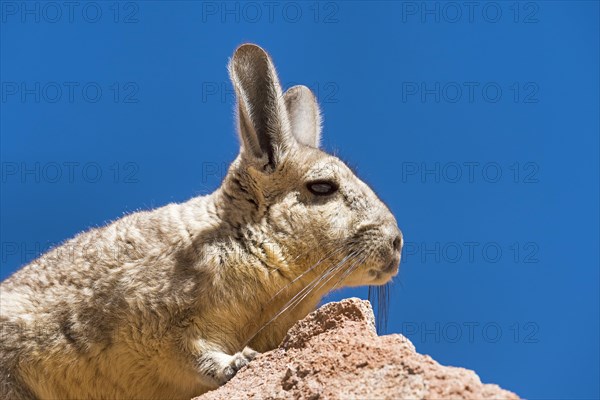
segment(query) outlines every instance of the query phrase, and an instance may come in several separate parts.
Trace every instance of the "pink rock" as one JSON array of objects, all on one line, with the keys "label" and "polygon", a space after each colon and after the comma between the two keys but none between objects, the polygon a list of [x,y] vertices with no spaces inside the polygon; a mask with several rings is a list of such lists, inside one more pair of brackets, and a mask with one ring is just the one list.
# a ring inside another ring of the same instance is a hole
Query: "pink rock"
[{"label": "pink rock", "polygon": [[520,399],[517,395],[492,384],[482,384],[479,378],[473,371],[461,368],[442,366],[428,356],[419,354],[408,339],[398,334],[379,336],[375,333],[374,317],[370,302],[352,298],[338,302],[326,304],[295,324],[277,349],[260,355],[223,387],[200,396],[195,400],[228,399],[338,399],[345,398],[398,399]]}]

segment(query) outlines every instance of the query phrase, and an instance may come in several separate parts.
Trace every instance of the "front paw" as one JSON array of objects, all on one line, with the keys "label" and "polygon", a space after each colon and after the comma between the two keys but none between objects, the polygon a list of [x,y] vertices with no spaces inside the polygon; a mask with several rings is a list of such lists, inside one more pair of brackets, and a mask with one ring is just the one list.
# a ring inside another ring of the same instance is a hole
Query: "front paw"
[{"label": "front paw", "polygon": [[258,352],[247,346],[246,346],[241,353],[248,361],[248,362],[253,360],[256,356],[260,354]]},{"label": "front paw", "polygon": [[234,377],[239,370],[245,366],[259,354],[259,353],[246,346],[243,351],[237,353],[232,356],[223,354],[223,356],[220,370],[215,371],[215,378],[219,385],[222,385]]}]

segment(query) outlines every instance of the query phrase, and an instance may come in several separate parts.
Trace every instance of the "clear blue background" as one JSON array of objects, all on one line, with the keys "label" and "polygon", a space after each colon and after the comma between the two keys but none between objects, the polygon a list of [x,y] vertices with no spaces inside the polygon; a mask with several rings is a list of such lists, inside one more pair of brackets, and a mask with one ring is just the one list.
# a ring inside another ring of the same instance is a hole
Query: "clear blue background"
[{"label": "clear blue background", "polygon": [[[484,382],[494,382],[527,398],[599,398],[599,166],[599,2],[476,3],[472,13],[463,3],[426,3],[427,11],[421,2],[275,2],[271,15],[265,3],[228,3],[226,11],[222,2],[162,1],[80,3],[72,13],[59,1],[59,8],[28,1],[26,13],[21,2],[1,2],[1,135],[2,187],[1,205],[2,279],[43,250],[90,227],[104,224],[127,212],[154,207],[213,191],[219,184],[224,166],[235,157],[238,147],[232,116],[234,104],[225,66],[236,45],[249,41],[259,43],[272,54],[285,87],[304,82],[318,93],[325,117],[324,147],[346,158],[394,211],[407,240],[401,272],[392,289],[388,332],[404,332],[420,350],[442,363],[476,369]],[[366,289],[337,291],[331,299],[354,295],[366,297]],[[472,178],[465,163],[477,163]],[[439,165],[440,174],[420,174]],[[475,243],[472,259],[466,243]],[[75,163],[72,177],[65,163]],[[98,86],[103,94],[94,103]],[[455,180],[458,164],[463,175]],[[492,183],[498,169],[503,175]],[[475,87],[470,99],[468,85]],[[75,88],[70,99],[68,85]]]}]

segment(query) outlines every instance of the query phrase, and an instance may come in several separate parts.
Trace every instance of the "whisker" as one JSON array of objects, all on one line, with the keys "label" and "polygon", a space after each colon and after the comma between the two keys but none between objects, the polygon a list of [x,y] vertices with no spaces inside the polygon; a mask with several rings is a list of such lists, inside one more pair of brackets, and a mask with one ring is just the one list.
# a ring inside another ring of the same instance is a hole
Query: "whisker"
[{"label": "whisker", "polygon": [[246,341],[245,346],[269,325],[279,317],[286,311],[291,307],[299,304],[298,299],[302,296],[300,300],[304,299],[309,292],[327,275],[341,266],[349,259],[355,254],[353,253],[347,256],[343,259],[337,264],[324,272],[323,276],[318,276],[312,281],[304,288],[300,292],[295,295],[281,308],[279,312],[268,321]]},{"label": "whisker", "polygon": [[[355,262],[349,267],[347,269],[342,275],[342,276],[330,290],[332,290],[343,280],[361,264],[366,258],[365,256],[359,260]],[[329,271],[328,274],[329,278],[319,285],[315,290],[319,290],[326,284],[339,272],[343,270],[344,265],[340,265],[335,271]],[[354,257],[353,261],[358,259],[362,252],[360,251],[353,253]],[[309,293],[306,293],[299,301],[301,302]],[[328,276],[324,276],[319,280],[321,281]],[[314,287],[310,290],[314,289]]]},{"label": "whisker", "polygon": [[326,278],[332,273],[343,266],[354,254],[350,254],[343,259],[336,265],[326,270],[322,275],[318,276],[314,279],[306,286],[295,295],[282,307],[283,309],[277,316],[281,315],[285,311],[292,305],[302,296],[306,293],[308,293],[317,285]]},{"label": "whisker", "polygon": [[368,295],[368,299],[373,303],[376,310],[377,318],[376,324],[377,332],[381,334],[387,331],[388,318],[389,310],[390,294],[390,290],[389,283],[381,286],[369,286]]},{"label": "whisker", "polygon": [[[311,248],[306,251],[298,255],[291,260],[292,262],[296,261],[300,258],[305,256],[313,251],[314,251],[315,248]],[[327,241],[321,241],[320,240],[319,245],[328,244],[332,244],[335,242],[333,241],[329,241],[325,240]],[[271,269],[272,272],[276,272],[280,270],[283,267],[279,267],[277,268]],[[319,246],[315,247],[318,248],[319,248]]]},{"label": "whisker", "polygon": [[[321,289],[324,285],[328,282],[339,272],[343,269],[345,263],[340,263],[336,267],[329,270],[322,276],[317,280],[310,285],[303,289],[303,291],[298,294],[302,294],[302,292],[306,292],[303,296],[295,300],[296,305],[306,298],[312,291]],[[352,256],[353,257],[358,256],[358,253],[354,253],[349,256],[347,262],[350,262]]]},{"label": "whisker", "polygon": [[364,255],[360,260],[355,263],[349,268],[347,270],[336,283],[332,288],[331,290],[334,290],[340,282],[341,282],[359,267],[368,257],[368,255]]},{"label": "whisker", "polygon": [[269,304],[284,290],[303,277],[308,273],[312,271],[324,261],[328,259],[337,254],[343,250],[343,248],[339,248],[336,250],[334,250],[327,255],[322,258],[316,263],[297,277],[285,285],[280,288],[269,300],[266,304]]},{"label": "whisker", "polygon": [[368,255],[364,255],[361,259],[357,261],[344,272],[338,281],[334,284],[330,290],[331,291],[335,290],[335,289],[339,284],[341,282],[346,279],[346,277],[350,275],[353,272],[360,267],[360,266],[368,257]]}]

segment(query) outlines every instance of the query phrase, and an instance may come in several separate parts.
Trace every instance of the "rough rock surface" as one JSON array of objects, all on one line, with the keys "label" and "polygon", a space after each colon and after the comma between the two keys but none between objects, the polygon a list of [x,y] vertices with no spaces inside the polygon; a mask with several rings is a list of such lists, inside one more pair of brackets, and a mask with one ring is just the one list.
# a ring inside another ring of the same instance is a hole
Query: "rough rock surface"
[{"label": "rough rock surface", "polygon": [[260,355],[223,387],[200,396],[195,400],[226,399],[457,399],[520,399],[517,395],[492,384],[482,384],[479,378],[473,371],[461,368],[442,366],[428,356],[418,354],[410,341],[400,334],[376,336],[373,311],[369,302],[358,299],[348,299],[340,302],[326,304],[297,323],[291,328],[279,348]]}]

